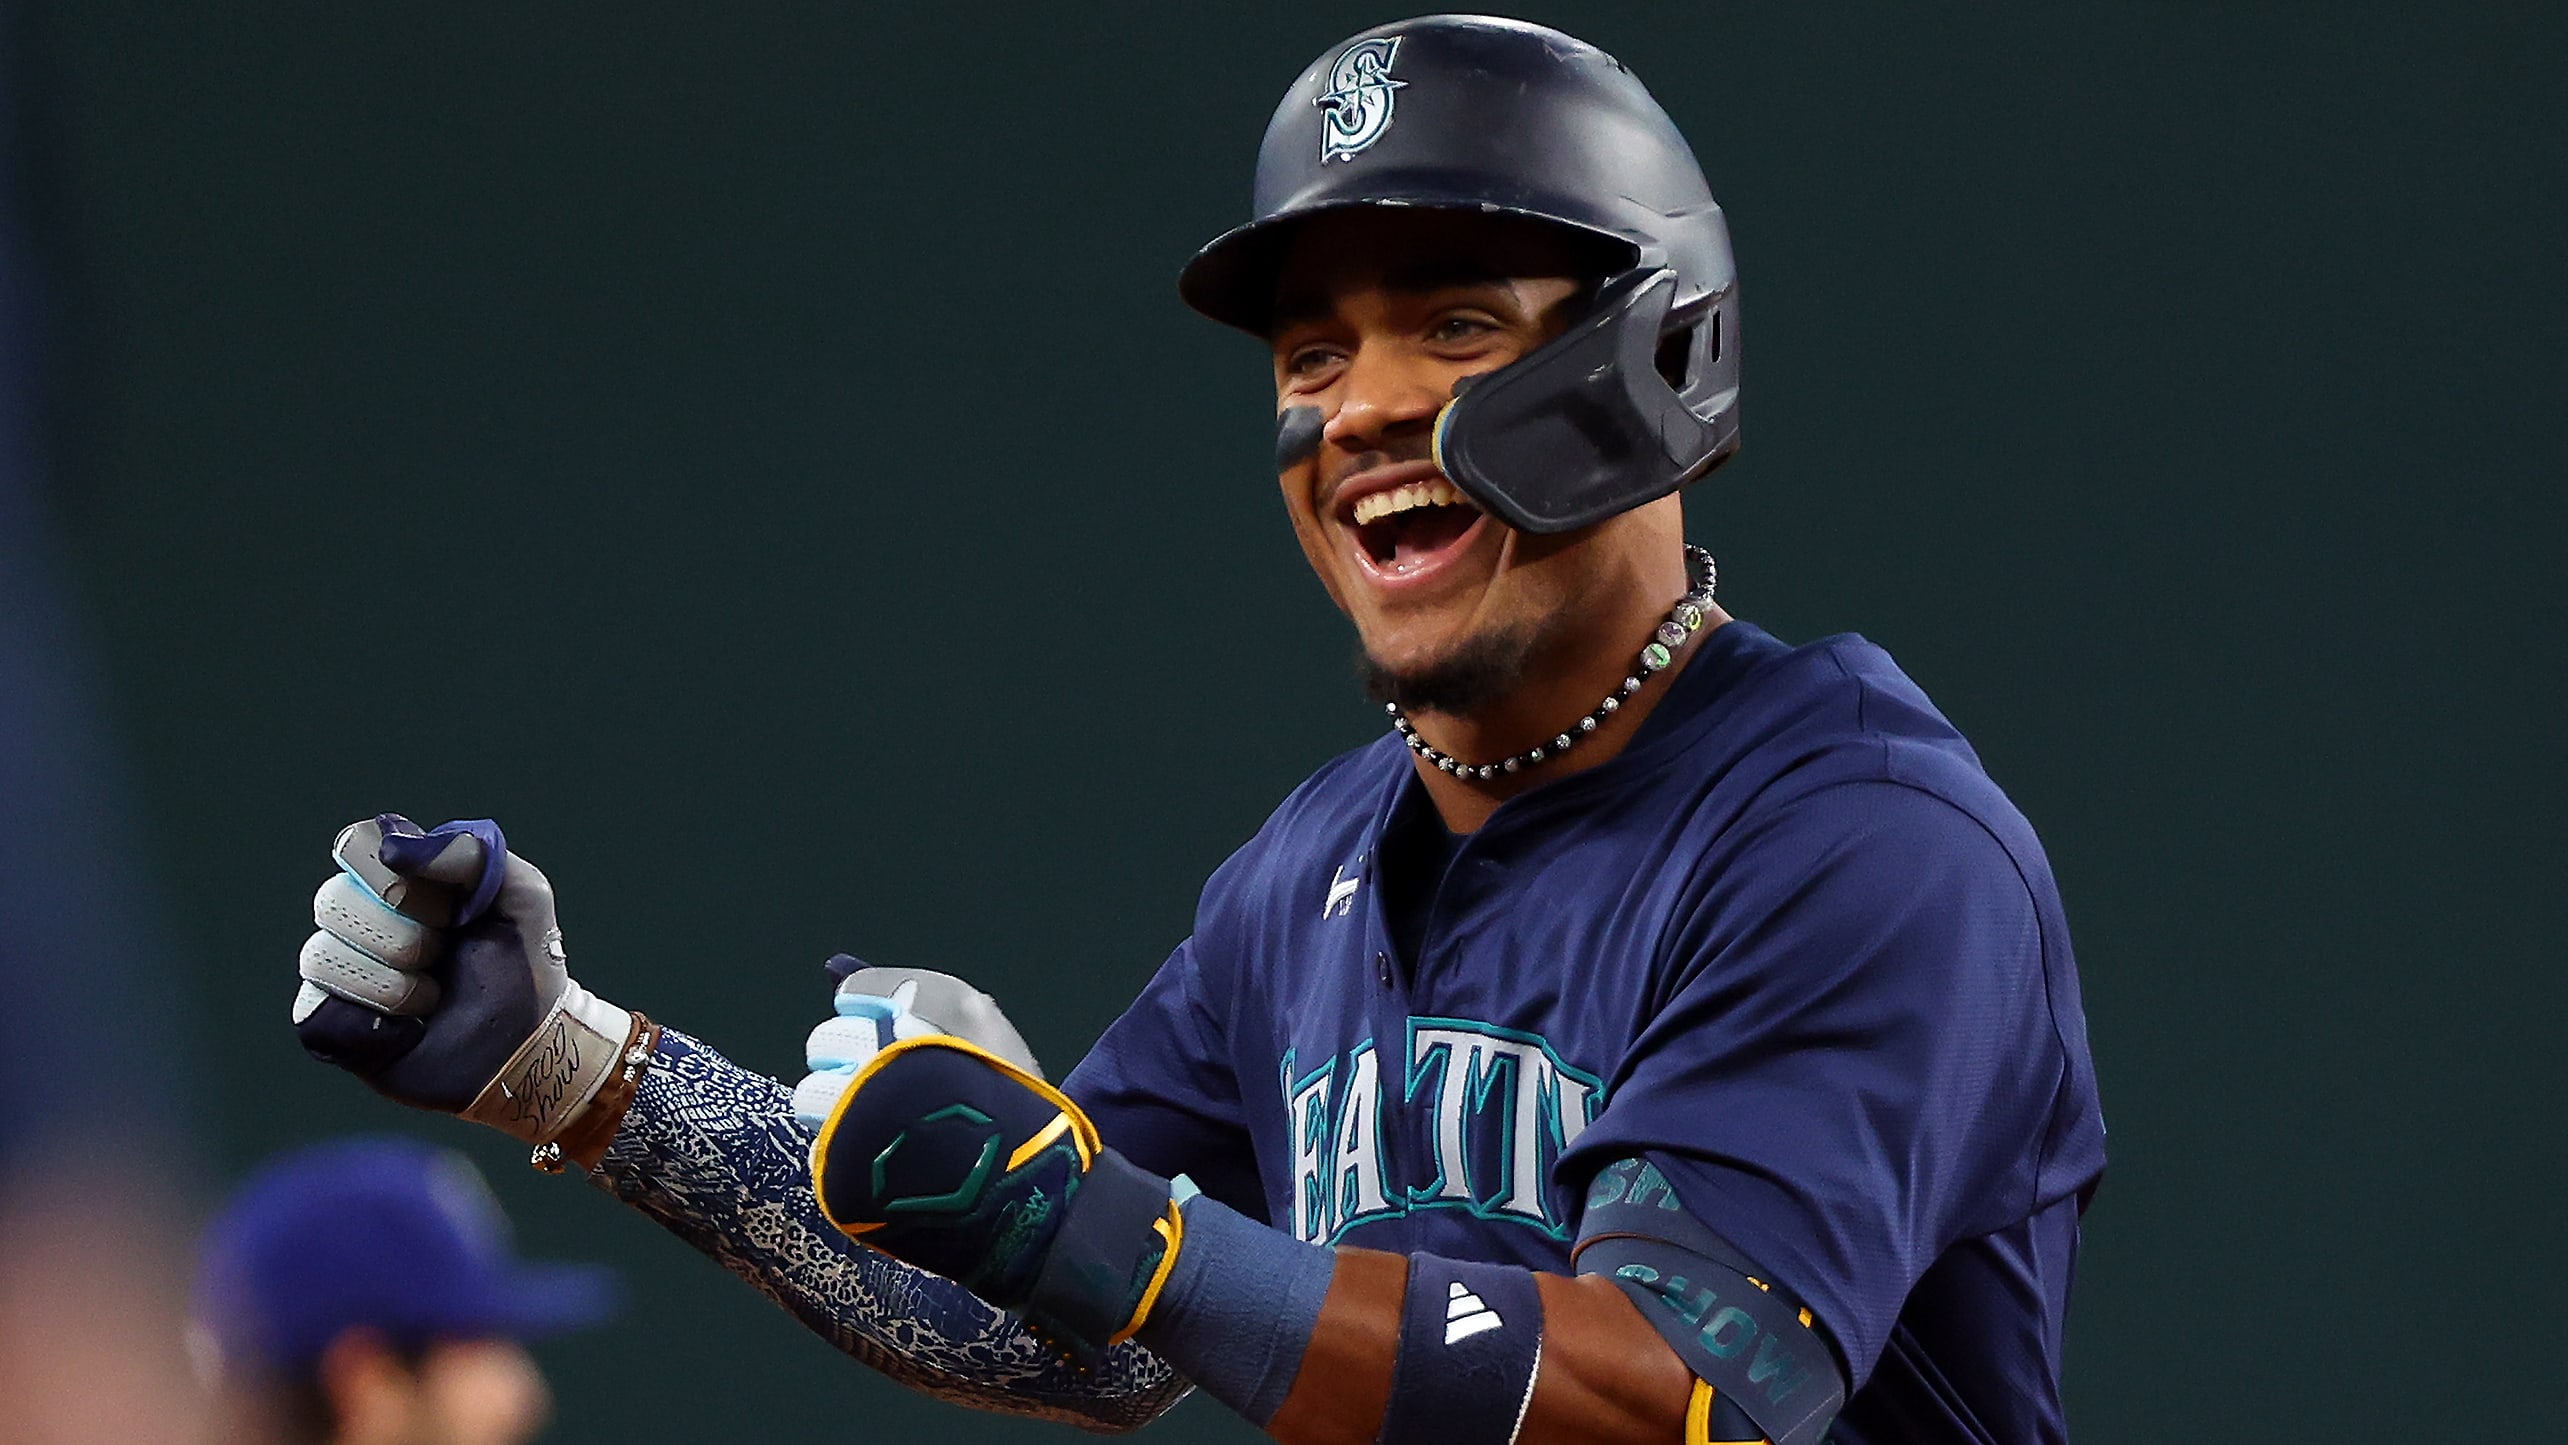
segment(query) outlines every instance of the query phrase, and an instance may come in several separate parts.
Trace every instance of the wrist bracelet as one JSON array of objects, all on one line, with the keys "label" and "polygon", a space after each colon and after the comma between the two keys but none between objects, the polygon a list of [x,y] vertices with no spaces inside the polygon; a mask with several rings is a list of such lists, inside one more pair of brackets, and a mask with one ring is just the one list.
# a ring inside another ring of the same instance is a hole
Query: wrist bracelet
[{"label": "wrist bracelet", "polygon": [[614,1066],[581,1114],[559,1136],[535,1147],[529,1158],[530,1166],[543,1173],[559,1174],[576,1164],[584,1173],[597,1167],[639,1091],[641,1078],[654,1060],[661,1027],[637,1011],[632,1014],[632,1026]]}]

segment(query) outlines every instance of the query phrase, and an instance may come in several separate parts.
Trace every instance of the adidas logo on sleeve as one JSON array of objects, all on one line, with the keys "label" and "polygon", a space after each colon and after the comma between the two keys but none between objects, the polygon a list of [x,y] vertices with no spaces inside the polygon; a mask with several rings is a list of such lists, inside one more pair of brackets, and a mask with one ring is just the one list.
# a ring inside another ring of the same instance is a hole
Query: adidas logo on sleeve
[{"label": "adidas logo on sleeve", "polygon": [[1490,1330],[1501,1328],[1504,1322],[1500,1315],[1459,1281],[1450,1282],[1444,1343],[1450,1346]]}]

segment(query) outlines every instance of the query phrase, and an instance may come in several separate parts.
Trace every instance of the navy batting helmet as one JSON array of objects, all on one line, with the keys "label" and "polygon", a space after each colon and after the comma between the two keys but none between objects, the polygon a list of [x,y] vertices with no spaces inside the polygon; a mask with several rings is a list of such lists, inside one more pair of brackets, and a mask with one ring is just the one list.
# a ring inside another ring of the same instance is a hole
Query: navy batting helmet
[{"label": "navy batting helmet", "polygon": [[1671,492],[1725,460],[1738,448],[1739,342],[1735,268],[1725,222],[1688,144],[1638,79],[1615,58],[1571,36],[1526,22],[1446,14],[1377,27],[1332,48],[1302,74],[1274,112],[1259,152],[1251,220],[1204,246],[1179,277],[1182,298],[1208,317],[1262,336],[1293,230],[1309,216],[1352,206],[1415,207],[1531,217],[1600,243],[1602,280],[1584,314],[1561,335],[1500,371],[1469,379],[1436,420],[1436,461],[1455,484],[1508,525],[1540,534],[1580,528]]}]

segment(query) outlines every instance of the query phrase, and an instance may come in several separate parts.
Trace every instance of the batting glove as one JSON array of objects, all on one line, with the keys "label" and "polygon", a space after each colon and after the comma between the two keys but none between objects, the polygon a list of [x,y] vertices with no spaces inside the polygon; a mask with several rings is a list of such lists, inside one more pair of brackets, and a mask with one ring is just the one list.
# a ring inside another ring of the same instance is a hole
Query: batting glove
[{"label": "batting glove", "polygon": [[960,1036],[1041,1079],[1043,1071],[1022,1038],[991,997],[954,976],[923,970],[873,967],[843,952],[823,965],[839,983],[833,1001],[836,1015],[814,1028],[806,1040],[807,1074],[792,1091],[795,1114],[816,1130],[833,1110],[857,1072],[882,1050],[901,1040],[938,1035]]},{"label": "batting glove", "polygon": [[451,823],[426,832],[399,815],[384,815],[343,829],[332,852],[341,870],[321,886],[312,903],[317,930],[303,946],[292,1022],[307,1053],[348,1070],[385,1096],[418,1108],[462,1115],[538,1146],[560,1139],[607,1082],[635,1028],[635,1016],[594,996],[569,977],[551,884],[534,865],[509,852],[499,826],[487,820]]}]

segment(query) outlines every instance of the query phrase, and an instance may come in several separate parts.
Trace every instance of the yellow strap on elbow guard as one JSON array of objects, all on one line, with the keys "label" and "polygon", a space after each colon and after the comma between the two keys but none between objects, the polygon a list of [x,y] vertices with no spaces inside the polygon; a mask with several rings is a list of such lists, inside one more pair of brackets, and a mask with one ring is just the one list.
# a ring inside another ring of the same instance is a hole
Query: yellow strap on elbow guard
[{"label": "yellow strap on elbow guard", "polygon": [[1686,1418],[1683,1437],[1684,1445],[1771,1445],[1761,1437],[1751,1440],[1713,1440],[1710,1434],[1716,1390],[1708,1383],[1697,1378],[1694,1383]]}]

